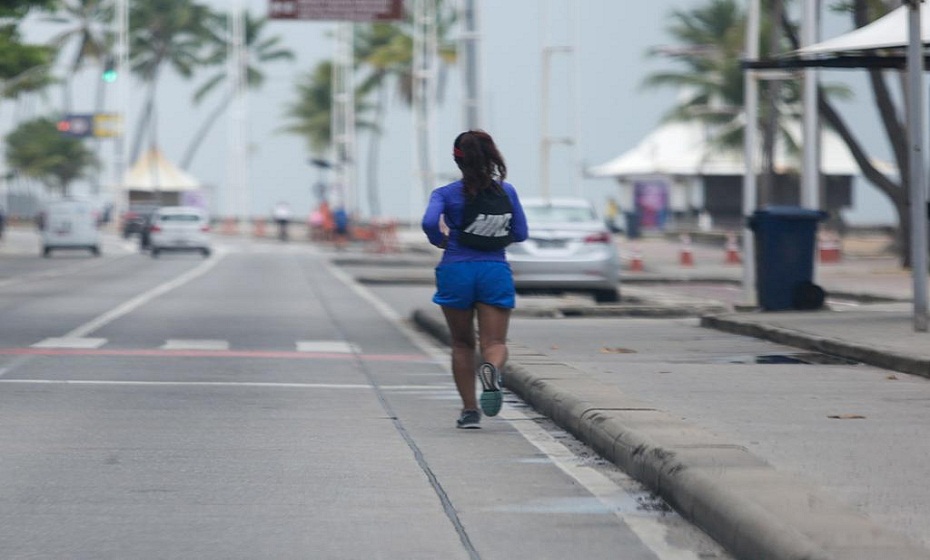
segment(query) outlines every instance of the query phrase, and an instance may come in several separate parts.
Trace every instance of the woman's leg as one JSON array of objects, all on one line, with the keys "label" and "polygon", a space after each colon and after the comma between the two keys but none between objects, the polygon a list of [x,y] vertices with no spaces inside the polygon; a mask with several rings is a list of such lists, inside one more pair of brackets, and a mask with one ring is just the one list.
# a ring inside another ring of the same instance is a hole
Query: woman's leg
[{"label": "woman's leg", "polygon": [[504,365],[508,357],[508,350],[506,344],[511,309],[498,307],[482,303],[476,304],[477,312],[479,343],[483,361],[491,364],[500,370]]},{"label": "woman's leg", "polygon": [[474,309],[461,309],[443,306],[442,310],[449,328],[452,341],[452,368],[455,383],[463,403],[463,409],[477,410],[475,369],[476,371],[475,354]]}]

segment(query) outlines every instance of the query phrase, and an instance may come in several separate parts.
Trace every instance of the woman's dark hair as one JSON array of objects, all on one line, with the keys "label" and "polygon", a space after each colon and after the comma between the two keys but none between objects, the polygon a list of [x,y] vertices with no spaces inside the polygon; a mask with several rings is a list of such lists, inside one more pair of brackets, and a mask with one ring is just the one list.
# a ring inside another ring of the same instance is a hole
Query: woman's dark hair
[{"label": "woman's dark hair", "polygon": [[482,130],[470,130],[457,135],[453,145],[453,155],[456,163],[462,172],[464,189],[468,197],[474,197],[480,191],[486,188],[500,189],[494,181],[496,176],[502,184],[506,176],[506,165],[503,158],[490,135]]}]

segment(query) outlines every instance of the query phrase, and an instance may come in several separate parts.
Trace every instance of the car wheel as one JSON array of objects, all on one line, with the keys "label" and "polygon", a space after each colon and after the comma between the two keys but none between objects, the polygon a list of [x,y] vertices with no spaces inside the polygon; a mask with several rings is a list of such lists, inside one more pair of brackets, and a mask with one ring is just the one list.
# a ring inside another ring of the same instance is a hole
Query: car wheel
[{"label": "car wheel", "polygon": [[615,289],[605,289],[601,290],[595,290],[592,295],[596,303],[614,303],[619,301],[620,297],[619,290]]},{"label": "car wheel", "polygon": [[43,246],[42,256],[47,258],[48,257],[50,256],[51,252],[51,248],[46,246],[44,248]]},{"label": "car wheel", "polygon": [[151,250],[151,256],[154,258],[158,258],[160,251],[159,249],[153,248]]},{"label": "car wheel", "polygon": [[91,246],[90,250],[93,256],[100,256],[101,252],[99,248],[99,246]]},{"label": "car wheel", "polygon": [[208,248],[202,248],[201,251],[204,258],[208,258],[211,254],[211,250]]}]

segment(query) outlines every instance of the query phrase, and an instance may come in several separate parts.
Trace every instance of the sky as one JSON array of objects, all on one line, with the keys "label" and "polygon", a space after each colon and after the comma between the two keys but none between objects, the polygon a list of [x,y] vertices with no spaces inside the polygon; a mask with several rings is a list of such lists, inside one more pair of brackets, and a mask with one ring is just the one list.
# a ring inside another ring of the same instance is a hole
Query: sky
[{"label": "sky", "polygon": [[[603,163],[630,149],[657,126],[676,101],[676,91],[641,88],[646,74],[675,67],[672,60],[647,56],[649,48],[672,43],[666,31],[670,13],[703,5],[703,0],[652,0],[648,3],[611,0],[578,0],[573,18],[569,0],[478,0],[480,26],[482,127],[494,136],[508,164],[508,178],[524,196],[541,195],[542,46],[547,45],[572,45],[573,53],[552,56],[550,86],[550,135],[575,137],[575,147],[553,146],[549,171],[551,195],[582,195],[601,206],[617,189],[611,179],[584,179],[577,169]],[[279,35],[297,59],[267,65],[265,86],[248,95],[248,181],[252,216],[268,216],[276,202],[287,202],[297,216],[306,216],[316,202],[313,191],[319,171],[308,163],[310,155],[302,138],[281,132],[286,105],[296,99],[296,81],[322,60],[334,58],[333,22],[275,21],[268,23],[268,35]],[[426,202],[415,170],[413,114],[394,96],[390,106],[382,141],[379,180],[384,217],[418,221]],[[178,162],[195,130],[212,106],[210,99],[197,106],[192,103],[193,92],[210,75],[206,73],[187,82],[168,72],[159,88],[158,138],[160,148],[171,161]],[[236,206],[230,191],[230,124],[223,120],[215,126],[188,171],[205,184],[214,215],[228,215]],[[460,68],[449,68],[445,98],[436,111],[433,146],[438,185],[454,178],[455,167],[449,154],[453,138],[464,128]],[[856,100],[839,104],[872,153],[887,158],[863,75],[854,71],[825,72],[824,80],[848,84],[855,91]],[[860,223],[889,221],[892,213],[885,199],[861,180],[856,180],[857,209],[846,217]],[[76,83],[77,110],[92,111],[96,74],[88,72]],[[358,135],[359,189],[365,189],[368,139],[364,133]],[[825,15],[823,39],[851,29],[848,19]],[[28,39],[43,40],[55,30],[50,24],[33,19],[24,28]],[[11,120],[23,116],[21,108],[12,110],[8,103],[0,109],[0,127],[9,130]],[[130,121],[137,120],[142,99],[139,83],[132,83]],[[267,0],[242,0],[253,15],[267,14]],[[33,106],[32,111],[52,110],[60,105],[60,95],[49,95],[47,108]],[[203,0],[219,9],[232,5],[232,0]],[[363,216],[370,214],[361,194],[360,210]],[[110,148],[104,147],[104,159],[111,164]],[[545,5],[549,25],[540,24]]]}]

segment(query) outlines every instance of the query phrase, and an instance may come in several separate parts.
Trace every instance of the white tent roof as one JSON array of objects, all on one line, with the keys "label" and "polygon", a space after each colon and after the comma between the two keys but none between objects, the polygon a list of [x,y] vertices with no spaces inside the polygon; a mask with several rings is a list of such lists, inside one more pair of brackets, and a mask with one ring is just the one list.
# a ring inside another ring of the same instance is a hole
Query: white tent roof
[{"label": "white tent roof", "polygon": [[[805,55],[820,55],[855,52],[891,48],[901,48],[906,47],[909,41],[908,20],[910,9],[906,6],[902,6],[867,25],[839,36],[798,50],[794,54]],[[921,10],[921,36],[923,45],[930,44],[930,9],[924,6]]]},{"label": "white tent roof", "polygon": [[158,148],[153,148],[141,156],[131,168],[124,175],[121,187],[125,190],[150,191],[186,191],[199,189],[201,185],[197,179],[177,167],[165,158]]},{"label": "white tent roof", "polygon": [[[588,169],[589,174],[596,177],[628,177],[658,175],[701,176],[706,175],[744,175],[745,168],[742,150],[722,150],[712,145],[706,127],[699,122],[673,122],[661,126],[648,135],[634,148],[605,163]],[[821,168],[823,173],[831,175],[858,175],[861,171],[844,143],[833,131],[824,130],[822,134],[821,155]],[[799,156],[790,156],[782,148],[776,156],[776,171],[781,172],[800,169]],[[888,169],[887,164],[879,162],[882,168]],[[795,133],[796,138],[800,136],[800,130]]]}]

